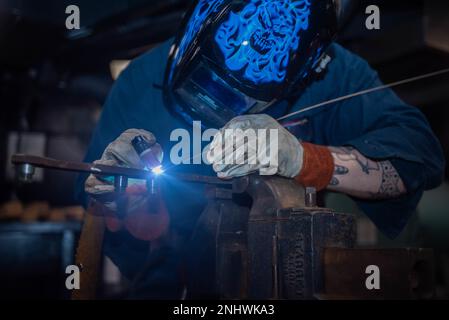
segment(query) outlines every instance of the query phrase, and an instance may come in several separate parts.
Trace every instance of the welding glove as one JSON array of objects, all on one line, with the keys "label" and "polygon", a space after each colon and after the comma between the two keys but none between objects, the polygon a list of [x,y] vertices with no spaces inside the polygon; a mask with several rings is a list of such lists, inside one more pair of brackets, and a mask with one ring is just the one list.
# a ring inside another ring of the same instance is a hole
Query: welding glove
[{"label": "welding glove", "polygon": [[302,167],[303,157],[303,149],[299,140],[283,127],[275,120],[267,115],[259,114],[257,115],[248,115],[236,117],[223,127],[214,137],[213,141],[207,148],[207,159],[213,166],[214,170],[220,178],[230,178],[244,176],[258,171],[260,175],[277,175],[292,178],[298,175]]},{"label": "welding glove", "polygon": [[[102,176],[90,175],[85,183],[85,192],[96,201],[104,205],[107,209],[106,220],[107,226],[112,231],[118,231],[123,225],[137,238],[144,240],[149,240],[149,238],[154,238],[154,234],[159,232],[152,229],[160,230],[168,224],[168,217],[164,203],[160,201],[162,207],[158,212],[164,215],[149,215],[146,211],[149,198],[146,188],[145,181],[129,179],[128,187],[125,194],[120,195],[115,192],[113,180]],[[157,143],[154,135],[148,131],[135,129],[130,129],[121,134],[117,139],[107,146],[100,160],[95,161],[94,163],[103,165],[129,167],[139,169],[144,169],[145,165],[141,160],[131,143],[136,136],[143,136],[151,146]],[[126,197],[126,214],[123,220],[117,218],[118,202]],[[160,160],[162,163],[162,154]]]},{"label": "welding glove", "polygon": [[[94,162],[95,164],[99,164],[113,166],[131,167],[132,168],[142,169],[146,166],[141,161],[138,155],[130,142],[137,136],[142,136],[151,144],[156,144],[156,139],[152,133],[144,130],[130,129],[121,134],[116,140],[109,144],[103,153],[101,159]],[[107,197],[101,197],[103,196],[115,192],[113,182],[96,175],[90,175],[86,181],[85,188],[86,193],[96,198],[100,199],[102,198],[107,199]],[[115,205],[116,204],[105,201],[105,205],[109,207],[112,210],[116,210]]]},{"label": "welding glove", "polygon": [[308,187],[314,187],[318,190],[324,189],[329,183],[332,177],[334,169],[333,157],[327,147],[301,142],[273,118],[264,114],[238,116],[232,120],[214,136],[212,143],[206,147],[206,157],[219,178],[226,179],[248,175],[257,172],[261,175],[277,175],[289,178],[294,178],[302,185]]}]

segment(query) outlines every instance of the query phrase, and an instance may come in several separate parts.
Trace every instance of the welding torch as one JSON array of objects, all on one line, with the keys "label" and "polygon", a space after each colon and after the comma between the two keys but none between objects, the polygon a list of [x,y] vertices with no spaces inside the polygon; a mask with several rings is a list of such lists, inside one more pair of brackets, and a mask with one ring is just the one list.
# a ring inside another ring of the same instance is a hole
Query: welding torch
[{"label": "welding torch", "polygon": [[144,137],[139,135],[134,138],[131,143],[134,149],[138,155],[144,165],[144,169],[153,172],[153,177],[146,180],[148,196],[149,196],[148,207],[150,213],[157,213],[160,204],[159,187],[157,184],[157,177],[164,172],[161,162],[163,157],[163,151],[159,143],[150,144]]}]

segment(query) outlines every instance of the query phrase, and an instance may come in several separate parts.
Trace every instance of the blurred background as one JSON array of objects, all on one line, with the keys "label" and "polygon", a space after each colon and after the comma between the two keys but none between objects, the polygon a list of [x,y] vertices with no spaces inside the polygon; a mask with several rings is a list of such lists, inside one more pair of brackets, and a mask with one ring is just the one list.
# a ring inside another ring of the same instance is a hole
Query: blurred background
[{"label": "blurred background", "polygon": [[[34,183],[25,186],[15,183],[13,167],[9,163],[12,154],[25,153],[75,161],[81,161],[109,90],[120,72],[131,60],[174,35],[191,0],[0,0],[0,289],[0,297],[57,298],[68,298],[69,294],[64,286],[65,266],[72,264],[84,211],[74,198],[74,187],[76,175],[54,171],[38,171]],[[379,73],[383,81],[387,83],[449,67],[449,2],[445,0],[362,1],[342,26],[338,42],[365,58]],[[358,245],[368,247],[398,247],[417,246],[435,249],[436,298],[449,298],[449,196],[448,171],[446,167],[446,182],[438,189],[426,192],[414,217],[399,239],[390,240],[382,236],[364,215],[358,211],[350,199],[332,194],[327,196],[328,205],[341,211],[355,213],[358,217]],[[449,155],[449,74],[395,88],[401,99],[423,110],[442,145],[447,159]],[[102,290],[104,298],[119,296],[127,284],[113,264],[105,258]],[[368,31],[365,26],[365,8],[373,3],[381,9],[381,29]],[[81,13],[81,30],[66,30],[66,8],[70,5],[78,5]]]}]

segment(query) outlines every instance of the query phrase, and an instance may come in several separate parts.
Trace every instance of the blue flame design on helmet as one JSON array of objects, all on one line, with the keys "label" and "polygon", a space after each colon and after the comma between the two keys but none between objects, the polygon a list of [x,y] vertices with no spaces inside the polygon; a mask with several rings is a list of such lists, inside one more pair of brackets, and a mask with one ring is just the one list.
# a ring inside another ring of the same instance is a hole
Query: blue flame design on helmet
[{"label": "blue flame design on helmet", "polygon": [[232,71],[244,70],[243,77],[255,84],[263,84],[273,82],[282,82],[286,77],[291,53],[298,49],[301,40],[300,31],[309,29],[310,0],[251,0],[249,4],[245,6],[241,12],[237,13],[231,12],[228,19],[218,29],[214,39],[224,56],[226,66]]},{"label": "blue flame design on helmet", "polygon": [[223,4],[224,0],[200,0],[196,6],[188,23],[183,37],[180,43],[178,50],[174,59],[172,69],[179,63],[188,49],[193,39],[203,26],[204,22],[210,14],[218,11],[219,7]]}]

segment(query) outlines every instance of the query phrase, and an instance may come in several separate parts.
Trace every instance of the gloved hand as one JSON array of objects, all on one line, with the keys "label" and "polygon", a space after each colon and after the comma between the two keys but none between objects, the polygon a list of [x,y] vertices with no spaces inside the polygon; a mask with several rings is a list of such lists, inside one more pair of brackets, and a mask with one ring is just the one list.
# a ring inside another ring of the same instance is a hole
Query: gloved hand
[{"label": "gloved hand", "polygon": [[[297,177],[303,167],[303,148],[299,140],[283,127],[274,119],[267,115],[261,114],[255,115],[248,115],[236,117],[232,120],[216,134],[212,142],[207,148],[207,159],[212,165],[219,178],[230,178],[244,176],[258,171],[260,175],[278,175],[290,178]],[[234,131],[236,135],[226,135],[226,130],[235,130],[239,129],[243,131],[250,129],[254,130],[256,137],[255,141],[249,141],[247,144],[248,149],[237,147],[243,145],[245,136]],[[270,129],[276,130],[278,137],[277,146],[270,143]],[[258,129],[266,129],[263,135],[267,139],[262,139],[258,134]],[[234,163],[229,164],[225,155],[231,155]],[[271,150],[272,147],[277,147],[278,150]],[[277,157],[277,162],[273,156]]]},{"label": "gloved hand", "polygon": [[[212,142],[206,149],[207,160],[211,163],[219,178],[230,178],[244,176],[256,172],[262,175],[278,175],[289,178],[293,178],[305,187],[313,187],[318,191],[325,189],[331,181],[335,168],[333,157],[328,147],[305,142],[301,142],[269,115],[249,115],[236,117],[217,133]],[[249,148],[242,148],[244,136],[241,132],[252,128],[256,133],[255,141],[250,141],[246,144]],[[277,150],[270,150],[270,129],[276,130],[278,137]],[[228,129],[241,130],[240,134],[225,134]],[[257,131],[261,129],[269,129],[260,136]],[[277,162],[270,159],[277,156]],[[228,160],[233,160],[232,164],[227,164]],[[228,154],[230,159],[227,159]]]},{"label": "gloved hand", "polygon": [[[168,225],[168,215],[163,201],[160,201],[161,208],[159,208],[158,214],[148,214],[148,204],[149,196],[146,189],[145,181],[135,180],[130,180],[126,193],[120,195],[115,192],[113,181],[96,175],[90,175],[85,183],[85,192],[95,200],[104,205],[108,212],[106,215],[106,224],[111,231],[118,231],[123,225],[136,237],[143,240],[150,240],[163,229]],[[122,134],[106,148],[100,160],[93,162],[97,164],[116,166],[120,166],[141,169],[145,167],[131,143],[136,136],[142,136],[152,145],[157,143],[154,135],[148,131],[135,129],[131,129],[126,131]],[[117,218],[118,202],[125,200],[126,206],[126,214],[123,221]],[[160,160],[162,163],[162,155]]]},{"label": "gloved hand", "polygon": [[[135,137],[141,135],[151,144],[156,144],[156,139],[152,133],[144,130],[130,129],[121,134],[116,140],[109,144],[103,153],[101,159],[94,162],[96,164],[115,166],[120,166],[140,169],[144,169],[144,165],[140,160],[139,156],[134,149],[131,142]],[[109,181],[100,176],[96,176],[91,174],[86,181],[85,186],[85,192],[97,200],[103,203],[106,207],[112,211],[117,211],[116,198],[113,181]],[[144,200],[143,197],[134,197],[129,203],[133,205],[137,205]],[[145,181],[139,181],[139,185],[143,187]]]}]

